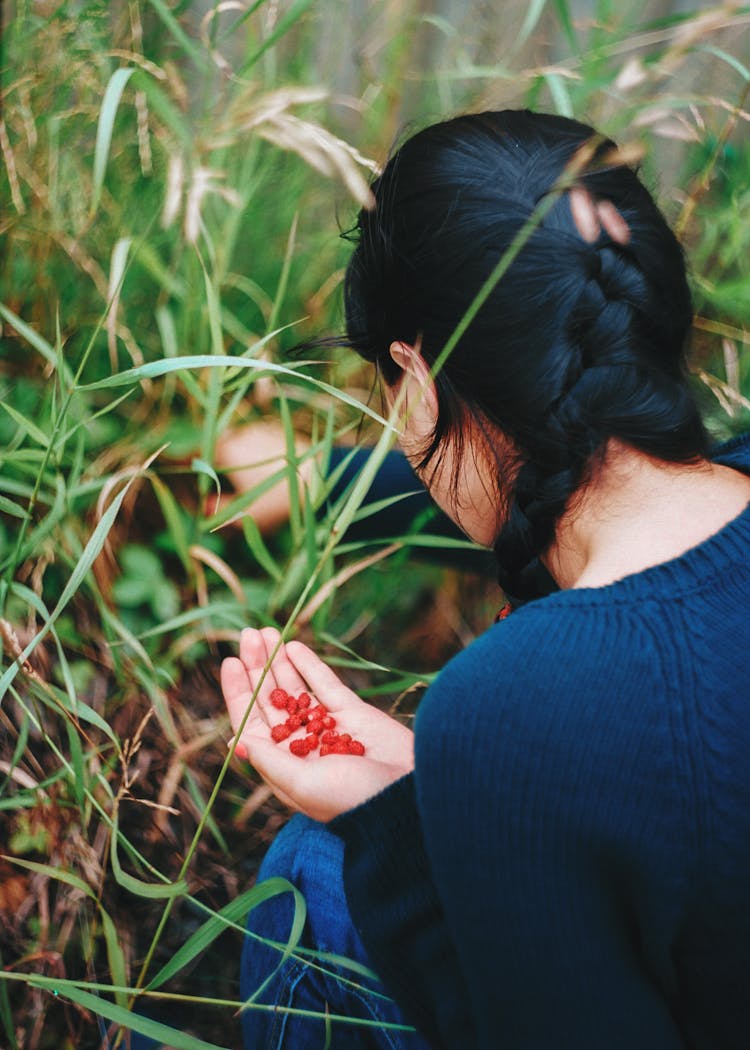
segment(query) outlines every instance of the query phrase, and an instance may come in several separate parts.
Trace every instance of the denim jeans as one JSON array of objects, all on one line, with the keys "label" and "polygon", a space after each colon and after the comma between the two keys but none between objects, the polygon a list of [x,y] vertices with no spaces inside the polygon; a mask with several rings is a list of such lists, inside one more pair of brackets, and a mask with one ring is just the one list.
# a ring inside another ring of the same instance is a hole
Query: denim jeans
[{"label": "denim jeans", "polygon": [[[242,1015],[244,1050],[418,1050],[428,1050],[428,1044],[417,1032],[386,1028],[385,1023],[407,1025],[396,1003],[386,994],[381,984],[346,968],[308,954],[304,948],[341,955],[368,966],[367,956],[348,912],[343,884],[343,843],[323,825],[298,814],[278,833],[259,870],[258,882],[275,876],[287,879],[302,892],[308,909],[300,948],[279,967],[282,952],[247,935],[242,952],[240,985],[242,999],[248,999],[277,967],[277,971],[256,1001],[298,1011],[313,1011],[379,1022],[371,1026],[328,1020],[308,1016],[293,1012],[246,1008]],[[249,913],[247,928],[250,932],[284,945],[288,942],[294,911],[293,894],[286,892],[262,902]]]}]

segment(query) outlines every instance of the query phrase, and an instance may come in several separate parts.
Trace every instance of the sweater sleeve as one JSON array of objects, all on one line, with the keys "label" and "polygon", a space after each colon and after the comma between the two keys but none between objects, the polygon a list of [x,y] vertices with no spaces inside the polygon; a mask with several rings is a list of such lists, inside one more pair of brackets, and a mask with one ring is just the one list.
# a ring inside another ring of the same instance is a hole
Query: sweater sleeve
[{"label": "sweater sleeve", "polygon": [[613,634],[586,618],[572,630],[527,608],[492,630],[447,666],[419,708],[416,729],[416,798],[428,862],[459,961],[480,1049],[514,1050],[676,1050],[684,1046],[669,1006],[675,919],[684,890],[683,788],[670,771],[671,738],[660,707],[654,704],[653,668],[659,660],[644,638],[627,638],[632,663],[618,670],[623,689],[613,684],[619,653],[611,651]]},{"label": "sweater sleeve", "polygon": [[643,631],[637,613],[612,624],[603,611],[562,622],[529,606],[491,630],[447,666],[422,700],[416,721],[416,772],[334,822],[333,828],[346,842],[345,883],[351,911],[374,966],[406,1014],[436,1047],[520,1050],[683,1050],[685,1043],[672,1015],[680,987],[672,956],[685,910],[691,843],[684,819],[689,788],[679,772],[665,683],[658,680],[659,642]]},{"label": "sweater sleeve", "polygon": [[372,965],[407,1017],[435,1048],[471,1047],[471,1017],[467,1014],[468,996],[428,866],[416,804],[413,774],[407,775],[363,804],[331,821],[328,827],[345,841],[344,881],[349,908]]}]

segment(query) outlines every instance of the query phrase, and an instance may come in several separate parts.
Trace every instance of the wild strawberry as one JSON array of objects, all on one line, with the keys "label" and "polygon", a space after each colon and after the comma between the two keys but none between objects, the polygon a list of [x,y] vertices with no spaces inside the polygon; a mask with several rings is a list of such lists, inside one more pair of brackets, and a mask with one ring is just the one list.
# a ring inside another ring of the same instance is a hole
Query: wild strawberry
[{"label": "wild strawberry", "polygon": [[289,714],[295,714],[298,710],[298,704],[297,700],[293,697],[288,695],[286,702],[286,709]]},{"label": "wild strawberry", "polygon": [[340,742],[348,744],[351,743],[352,739],[351,735],[347,733],[342,733],[339,737]]},{"label": "wild strawberry", "polygon": [[289,737],[291,733],[290,727],[282,723],[272,727],[271,734],[272,739],[277,743],[281,742]]},{"label": "wild strawberry", "polygon": [[319,742],[319,737],[315,734],[309,734],[304,738],[308,746],[309,750],[314,750],[318,748]]},{"label": "wild strawberry", "polygon": [[339,734],[332,730],[327,730],[322,733],[321,737],[321,741],[327,744],[331,744],[336,742],[339,738]]},{"label": "wild strawberry", "polygon": [[297,739],[291,741],[289,746],[290,752],[298,757],[303,757],[307,755],[310,749],[305,739]]},{"label": "wild strawberry", "polygon": [[352,740],[348,746],[348,753],[352,755],[363,756],[365,753],[365,747],[360,741],[356,740]]},{"label": "wild strawberry", "polygon": [[304,691],[298,695],[297,700],[298,709],[302,709],[309,708],[312,702],[310,695]]},{"label": "wild strawberry", "polygon": [[322,757],[332,753],[332,745],[323,742],[320,746],[320,756]]},{"label": "wild strawberry", "polygon": [[302,725],[302,715],[295,713],[290,714],[285,723],[291,732],[297,729]]},{"label": "wild strawberry", "polygon": [[336,724],[336,719],[330,715],[326,715],[322,720],[323,727],[328,730],[333,729]]},{"label": "wild strawberry", "polygon": [[276,688],[272,690],[269,698],[272,705],[278,709],[285,709],[287,704],[288,694],[285,689]]},{"label": "wild strawberry", "polygon": [[328,715],[328,710],[322,704],[317,706],[309,709],[311,718],[316,719],[320,718],[321,719]]},{"label": "wild strawberry", "polygon": [[315,734],[320,734],[323,727],[322,720],[318,719],[310,719],[307,724],[308,732]]},{"label": "wild strawberry", "polygon": [[330,745],[332,749],[332,753],[337,754],[349,754],[349,744],[341,740],[337,740],[336,742]]}]

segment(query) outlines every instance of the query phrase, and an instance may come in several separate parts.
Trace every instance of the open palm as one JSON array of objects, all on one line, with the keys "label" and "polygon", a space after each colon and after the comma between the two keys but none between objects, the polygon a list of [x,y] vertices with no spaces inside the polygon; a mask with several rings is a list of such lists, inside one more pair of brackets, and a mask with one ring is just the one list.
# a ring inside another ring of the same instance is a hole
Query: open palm
[{"label": "open palm", "polygon": [[[247,758],[282,801],[317,820],[326,821],[368,799],[413,769],[413,733],[399,722],[358,698],[314,652],[298,641],[282,645],[270,660],[281,636],[275,628],[246,629],[241,633],[239,658],[226,658],[221,667],[221,685],[234,732],[238,731],[266,667],[269,668],[238,739],[237,753]],[[284,721],[284,714],[270,703],[270,694],[277,686],[295,696],[305,689],[336,718],[336,730],[362,741],[367,751],[364,756],[330,754],[322,757],[318,749],[299,759],[289,751],[288,742],[305,736],[305,727],[298,729],[284,743],[274,743],[270,735],[271,726]]]}]

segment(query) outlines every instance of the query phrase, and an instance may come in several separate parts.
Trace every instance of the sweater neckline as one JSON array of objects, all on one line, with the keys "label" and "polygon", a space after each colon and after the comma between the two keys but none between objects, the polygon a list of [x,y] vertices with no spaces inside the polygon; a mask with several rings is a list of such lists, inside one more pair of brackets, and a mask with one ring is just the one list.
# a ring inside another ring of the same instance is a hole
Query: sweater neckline
[{"label": "sweater neckline", "polygon": [[[703,541],[676,557],[622,577],[602,586],[561,589],[519,608],[514,615],[536,605],[538,601],[577,605],[614,604],[673,597],[702,588],[724,573],[749,564],[748,555],[750,548],[750,501],[740,513]],[[716,450],[712,458],[715,462],[730,466],[750,476],[750,432],[732,440]]]}]

